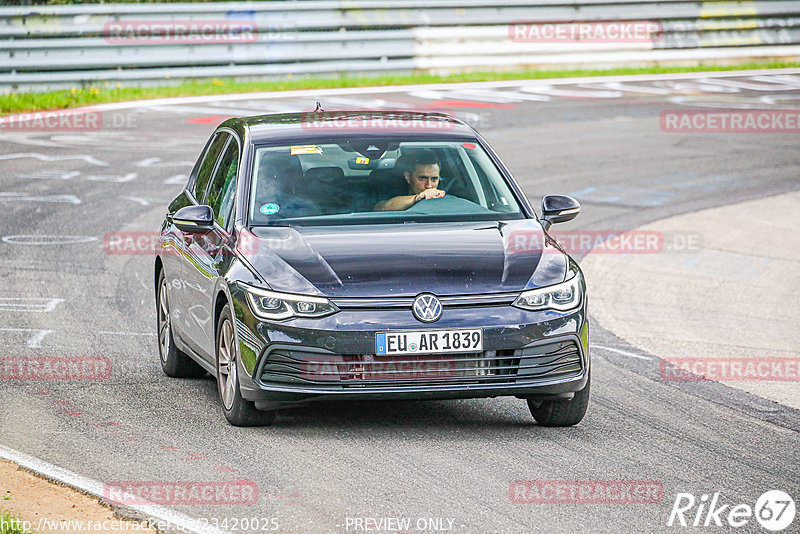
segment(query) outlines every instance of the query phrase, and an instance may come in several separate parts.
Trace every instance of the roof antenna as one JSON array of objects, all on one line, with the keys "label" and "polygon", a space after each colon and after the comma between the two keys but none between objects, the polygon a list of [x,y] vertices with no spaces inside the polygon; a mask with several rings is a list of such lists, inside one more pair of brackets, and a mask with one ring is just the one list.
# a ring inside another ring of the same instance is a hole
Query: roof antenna
[{"label": "roof antenna", "polygon": [[323,112],[325,111],[322,107],[320,102],[318,100],[316,103],[316,107],[314,111],[315,112]]}]

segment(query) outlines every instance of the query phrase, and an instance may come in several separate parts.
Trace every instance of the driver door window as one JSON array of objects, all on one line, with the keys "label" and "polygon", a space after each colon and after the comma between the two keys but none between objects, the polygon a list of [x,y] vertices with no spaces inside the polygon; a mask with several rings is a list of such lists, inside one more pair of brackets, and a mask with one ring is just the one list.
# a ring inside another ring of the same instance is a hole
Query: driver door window
[{"label": "driver door window", "polygon": [[215,221],[224,229],[229,222],[235,196],[236,182],[239,160],[239,150],[237,141],[231,138],[218,165],[209,189],[206,203],[213,208]]},{"label": "driver door window", "polygon": [[197,174],[193,193],[198,204],[207,204],[206,199],[206,192],[208,184],[216,162],[225,145],[230,137],[228,133],[223,132],[216,135],[204,157]]}]

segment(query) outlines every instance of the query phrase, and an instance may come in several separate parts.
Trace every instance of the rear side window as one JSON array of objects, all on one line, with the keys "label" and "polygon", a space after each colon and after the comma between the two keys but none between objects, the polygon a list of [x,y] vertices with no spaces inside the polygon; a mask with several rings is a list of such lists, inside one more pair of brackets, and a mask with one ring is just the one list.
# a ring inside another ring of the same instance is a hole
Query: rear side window
[{"label": "rear side window", "polygon": [[213,180],[209,189],[206,203],[212,207],[215,220],[224,228],[229,220],[235,194],[235,188],[239,159],[239,153],[237,141],[232,138],[226,148],[215,172]]},{"label": "rear side window", "polygon": [[214,169],[215,164],[230,135],[226,133],[218,133],[213,140],[200,165],[193,193],[199,204],[206,204],[206,191],[209,180]]}]

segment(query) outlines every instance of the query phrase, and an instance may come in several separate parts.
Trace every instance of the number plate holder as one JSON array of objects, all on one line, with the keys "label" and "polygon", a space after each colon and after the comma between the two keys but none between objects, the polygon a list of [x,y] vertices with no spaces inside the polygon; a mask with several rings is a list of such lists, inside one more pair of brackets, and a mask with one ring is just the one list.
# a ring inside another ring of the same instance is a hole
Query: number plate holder
[{"label": "number plate holder", "polygon": [[386,355],[421,354],[464,353],[483,352],[483,334],[482,329],[448,329],[445,330],[407,331],[381,332],[376,334],[376,347],[375,354],[379,356]]}]

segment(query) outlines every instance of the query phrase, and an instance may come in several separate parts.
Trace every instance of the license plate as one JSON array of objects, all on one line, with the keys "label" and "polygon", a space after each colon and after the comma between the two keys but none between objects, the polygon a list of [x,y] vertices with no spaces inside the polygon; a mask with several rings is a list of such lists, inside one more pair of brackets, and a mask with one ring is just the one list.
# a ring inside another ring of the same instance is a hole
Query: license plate
[{"label": "license plate", "polygon": [[481,329],[461,329],[457,330],[412,331],[376,333],[376,355],[415,354],[423,354],[469,352],[479,352],[483,350]]}]

